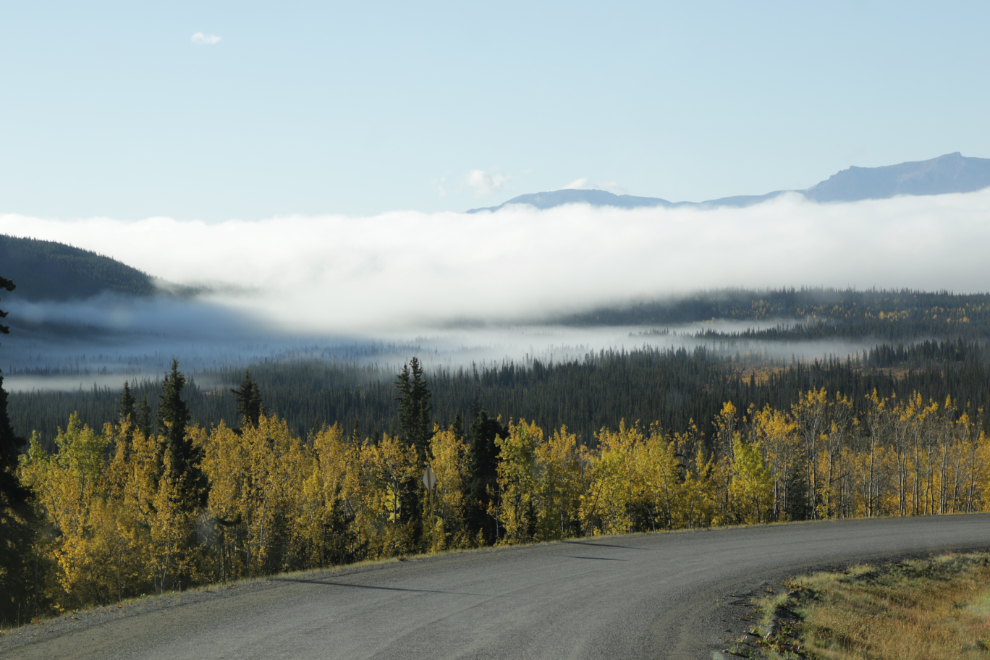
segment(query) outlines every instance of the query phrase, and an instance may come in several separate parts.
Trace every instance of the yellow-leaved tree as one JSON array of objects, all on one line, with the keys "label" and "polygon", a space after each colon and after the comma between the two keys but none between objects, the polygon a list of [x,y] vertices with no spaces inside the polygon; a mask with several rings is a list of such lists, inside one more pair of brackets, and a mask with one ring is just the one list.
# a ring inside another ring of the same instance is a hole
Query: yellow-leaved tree
[{"label": "yellow-leaved tree", "polygon": [[308,566],[315,567],[344,564],[359,558],[362,545],[360,527],[356,521],[365,509],[361,489],[361,453],[355,439],[348,438],[338,424],[324,428],[314,436],[304,467],[305,478],[302,489],[302,498],[296,525],[301,544],[300,551]]},{"label": "yellow-leaved tree", "polygon": [[433,520],[430,520],[430,496],[424,497],[424,511],[427,521],[424,527],[427,545],[435,550],[470,547],[473,543],[465,518],[466,510],[465,494],[468,486],[469,468],[468,445],[462,438],[458,438],[453,428],[443,429],[435,425],[428,447],[430,466],[437,480],[432,493]]},{"label": "yellow-leaved tree", "polygon": [[501,529],[498,543],[511,544],[529,541],[534,536],[536,525],[536,515],[534,498],[536,469],[535,461],[536,447],[543,441],[543,431],[535,423],[527,424],[524,419],[516,423],[510,421],[507,438],[496,438],[495,442],[499,450],[499,460],[497,470],[497,497],[492,497],[493,503],[489,512],[498,520]]},{"label": "yellow-leaved tree", "polygon": [[585,486],[583,466],[586,452],[578,444],[576,436],[563,427],[547,440],[535,445],[535,473],[534,477],[536,521],[536,539],[546,541],[579,536],[581,532],[580,505]]},{"label": "yellow-leaved tree", "polygon": [[416,535],[420,512],[414,508],[416,489],[422,489],[417,451],[413,444],[404,444],[396,437],[385,434],[377,444],[365,442],[361,448],[361,480],[360,491],[363,504],[357,519],[363,540],[367,543],[370,557],[387,557],[418,550]]},{"label": "yellow-leaved tree", "polygon": [[[304,459],[300,441],[291,434],[285,421],[261,414],[257,425],[245,425],[238,433],[222,424],[205,437],[195,438],[194,442],[205,445],[203,468],[210,482],[209,509],[213,516],[227,528],[222,543],[235,545],[228,552],[236,552],[239,561],[230,561],[224,570],[235,576],[240,566],[251,575],[267,574],[289,568],[296,557],[291,531],[298,517]],[[230,527],[240,527],[241,538],[230,534]]]},{"label": "yellow-leaved tree", "polygon": [[639,428],[627,428],[623,420],[617,431],[602,429],[597,435],[599,450],[588,457],[588,489],[582,500],[581,509],[582,526],[586,534],[615,534],[630,531],[632,527],[630,511],[636,497],[643,489],[634,456],[644,438]]}]

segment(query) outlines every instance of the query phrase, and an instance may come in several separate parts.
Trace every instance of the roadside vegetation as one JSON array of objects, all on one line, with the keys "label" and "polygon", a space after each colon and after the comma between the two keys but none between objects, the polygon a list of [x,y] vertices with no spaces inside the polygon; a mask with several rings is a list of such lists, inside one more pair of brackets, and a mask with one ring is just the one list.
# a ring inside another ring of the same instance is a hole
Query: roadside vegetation
[{"label": "roadside vegetation", "polygon": [[974,660],[990,657],[990,553],[945,554],[927,559],[910,559],[890,564],[852,566],[842,571],[817,573],[788,581],[781,593],[768,593],[755,602],[763,618],[747,639],[738,640],[730,651],[740,656],[776,660],[799,658],[814,658],[822,660]]}]

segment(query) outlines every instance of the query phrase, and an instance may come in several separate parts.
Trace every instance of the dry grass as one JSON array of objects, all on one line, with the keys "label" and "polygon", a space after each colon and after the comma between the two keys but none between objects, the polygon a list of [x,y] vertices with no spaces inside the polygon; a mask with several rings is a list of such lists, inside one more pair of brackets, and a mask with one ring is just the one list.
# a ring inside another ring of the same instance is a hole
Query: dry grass
[{"label": "dry grass", "polygon": [[[947,555],[924,560],[910,560],[879,567],[857,566],[840,573],[821,573],[793,581],[790,602],[771,597],[760,603],[767,619],[778,608],[791,606],[801,619],[788,633],[791,639],[800,643],[810,657],[832,660],[868,659],[873,660],[954,660],[990,658],[990,554]],[[795,655],[771,653],[771,657],[806,657],[803,653]]]}]

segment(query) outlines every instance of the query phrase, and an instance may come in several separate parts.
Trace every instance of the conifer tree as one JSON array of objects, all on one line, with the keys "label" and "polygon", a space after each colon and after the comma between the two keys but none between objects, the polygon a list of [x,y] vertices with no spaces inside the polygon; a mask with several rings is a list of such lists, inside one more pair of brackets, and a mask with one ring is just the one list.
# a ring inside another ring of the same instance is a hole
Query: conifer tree
[{"label": "conifer tree", "polygon": [[[1,277],[0,278],[0,289],[3,289],[9,292],[14,290],[16,286],[11,280]],[[0,324],[0,334],[9,334],[9,327],[4,325]],[[0,309],[0,318],[6,318],[7,313]]]},{"label": "conifer tree", "polygon": [[151,424],[151,410],[147,395],[145,395],[142,400],[137,406],[135,424],[136,428],[146,437],[150,436],[152,431]]},{"label": "conifer tree", "polygon": [[246,370],[245,375],[239,389],[232,389],[231,392],[235,394],[237,405],[237,411],[247,426],[256,427],[263,411],[260,389],[256,381],[251,378],[249,370]]},{"label": "conifer tree", "polygon": [[496,522],[488,513],[492,503],[492,493],[497,492],[497,468],[499,456],[499,450],[496,444],[496,438],[506,438],[509,432],[499,420],[489,418],[486,411],[479,410],[470,430],[468,492],[468,499],[466,516],[472,535],[481,534],[487,544],[494,543],[497,531]]},{"label": "conifer tree", "polygon": [[[3,377],[0,373],[0,622],[14,622],[17,610],[17,598],[24,594],[26,582],[24,569],[32,536],[28,508],[26,504],[29,493],[20,483],[15,473],[20,448],[27,443],[14,433],[7,410],[7,394],[3,387]],[[0,288],[11,292],[15,287],[13,281],[0,277]],[[9,327],[0,323],[0,334],[9,334]],[[8,314],[0,309],[0,320]]]},{"label": "conifer tree", "polygon": [[129,419],[133,422],[135,421],[135,399],[127,381],[125,380],[119,402],[119,419],[122,424]]},{"label": "conifer tree", "polygon": [[[7,394],[3,387],[3,377],[0,373],[0,506],[4,506],[3,502],[5,499],[9,506],[16,506],[25,501],[27,493],[19,484],[14,473],[17,465],[19,450],[26,444],[24,439],[16,436],[11,425],[7,409]],[[14,290],[15,286],[13,282],[0,276],[0,288],[9,291]],[[9,334],[9,326],[0,325],[0,334]],[[0,318],[5,318],[8,314],[0,309]]]},{"label": "conifer tree", "polygon": [[206,485],[204,476],[200,468],[201,459],[200,452],[187,437],[186,430],[190,418],[187,405],[181,396],[186,380],[184,375],[177,369],[177,360],[173,360],[171,371],[163,380],[157,423],[160,437],[164,445],[163,449],[169,460],[165,461],[166,468],[171,474],[163,475],[171,478],[182,498],[184,510],[191,511],[206,498]]},{"label": "conifer tree", "polygon": [[429,440],[432,435],[430,393],[420,363],[414,356],[398,376],[395,384],[399,392],[398,398],[399,438],[403,443],[415,445],[420,463],[424,465]]},{"label": "conifer tree", "polygon": [[405,473],[404,480],[399,490],[401,494],[400,513],[400,520],[407,528],[406,534],[410,547],[417,547],[423,539],[422,519],[418,514],[421,502],[420,493],[422,489],[421,481],[422,471],[429,461],[428,451],[433,429],[431,422],[430,392],[423,374],[423,370],[417,358],[413,357],[398,376],[395,384],[399,394],[397,398],[399,423],[398,444],[403,447],[412,446],[415,450],[417,469]]}]

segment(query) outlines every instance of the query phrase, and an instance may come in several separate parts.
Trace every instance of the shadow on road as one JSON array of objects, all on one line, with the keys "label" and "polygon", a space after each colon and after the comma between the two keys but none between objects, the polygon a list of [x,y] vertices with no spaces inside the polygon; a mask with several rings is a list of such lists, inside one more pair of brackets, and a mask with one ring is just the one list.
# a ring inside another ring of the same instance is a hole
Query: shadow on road
[{"label": "shadow on road", "polygon": [[332,586],[363,589],[419,593],[430,593],[450,595],[459,595],[482,596],[487,594],[448,591],[440,590],[418,589],[395,587],[389,587],[344,583],[325,580],[292,578],[275,578],[271,581],[302,583],[326,586]]},{"label": "shadow on road", "polygon": [[646,550],[646,548],[640,548],[628,546],[600,543],[572,540],[562,541],[563,544],[571,545],[574,544],[584,545],[596,547],[629,549],[638,550]]},{"label": "shadow on road", "polygon": [[629,560],[616,558],[606,557],[597,557],[575,556],[565,556],[569,558],[590,560],[609,561],[620,561],[624,562]]}]

